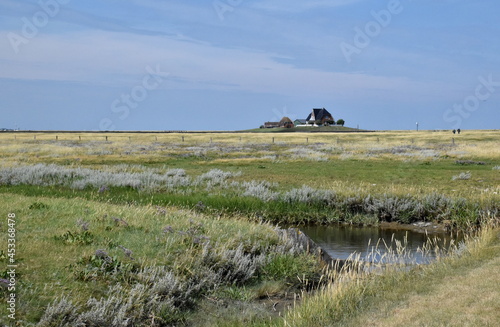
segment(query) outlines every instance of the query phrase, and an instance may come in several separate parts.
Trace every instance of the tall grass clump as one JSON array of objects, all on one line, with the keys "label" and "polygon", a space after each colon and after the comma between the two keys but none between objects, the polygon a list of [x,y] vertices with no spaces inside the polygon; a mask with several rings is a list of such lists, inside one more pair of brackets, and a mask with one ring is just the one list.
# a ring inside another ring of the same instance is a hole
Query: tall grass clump
[{"label": "tall grass clump", "polygon": [[310,204],[319,204],[330,205],[335,202],[336,196],[335,192],[326,190],[321,190],[315,189],[304,184],[301,188],[295,188],[283,194],[282,200],[287,203],[294,203],[294,202]]},{"label": "tall grass clump", "polygon": [[196,181],[198,184],[205,183],[207,188],[210,189],[216,186],[224,187],[228,187],[227,180],[232,177],[238,176],[242,173],[235,173],[231,172],[223,171],[219,169],[213,169],[197,177]]},{"label": "tall grass clump", "polygon": [[458,180],[469,180],[471,177],[471,173],[469,172],[462,172],[458,175],[454,175],[452,178],[453,181]]},{"label": "tall grass clump", "polygon": [[97,298],[91,297],[85,304],[74,304],[65,297],[49,305],[37,326],[43,327],[48,326],[114,326],[118,327],[137,326],[166,326],[182,320],[181,310],[186,307],[192,307],[195,294],[203,287],[204,280],[195,284],[182,282],[165,267],[147,267],[134,276],[136,282],[130,286],[124,286],[120,284],[114,284],[108,288],[106,297]]},{"label": "tall grass clump", "polygon": [[238,175],[238,173],[226,172],[218,169],[214,169],[200,176],[195,180],[186,175],[185,169],[171,169],[162,174],[155,169],[148,169],[140,172],[112,171],[105,171],[93,169],[81,168],[69,168],[53,164],[39,164],[35,165],[6,168],[0,169],[0,184],[7,185],[64,186],[75,189],[82,190],[90,187],[98,189],[104,187],[129,187],[136,190],[145,191],[165,190],[170,191],[177,189],[181,189],[203,183],[210,187],[225,184],[227,179]]},{"label": "tall grass clump", "polygon": [[328,159],[327,155],[323,152],[317,151],[309,148],[301,147],[296,147],[298,148],[293,148],[286,151],[291,154],[292,159],[304,159],[312,161],[327,161]]},{"label": "tall grass clump", "polygon": [[243,196],[255,197],[265,202],[274,201],[278,199],[280,195],[280,193],[272,190],[278,186],[276,184],[274,185],[266,181],[257,181],[253,180],[249,182],[245,182],[241,183],[241,187],[244,189]]}]

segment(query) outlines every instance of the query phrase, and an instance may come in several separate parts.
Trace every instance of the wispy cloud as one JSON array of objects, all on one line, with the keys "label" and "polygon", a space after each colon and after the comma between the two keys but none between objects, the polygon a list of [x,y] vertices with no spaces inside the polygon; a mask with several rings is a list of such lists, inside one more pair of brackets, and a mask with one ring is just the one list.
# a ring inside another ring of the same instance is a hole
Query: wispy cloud
[{"label": "wispy cloud", "polygon": [[[361,89],[366,94],[382,91],[399,93],[411,90],[415,91],[424,86],[407,78],[373,75],[361,72],[353,73],[328,72],[319,70],[298,68],[276,59],[278,54],[246,49],[228,49],[200,43],[185,42],[174,38],[159,36],[148,36],[98,31],[73,34],[61,36],[44,36],[31,45],[33,50],[19,58],[2,50],[0,57],[0,77],[4,78],[34,80],[79,81],[84,83],[126,85],[142,74],[145,66],[158,64],[172,75],[162,87],[170,88],[193,89],[238,90],[261,93],[273,93],[277,94],[304,93],[314,96],[324,96],[328,94],[335,94],[343,98],[357,95]],[[0,32],[0,38],[5,37]]]},{"label": "wispy cloud", "polygon": [[272,0],[268,1],[252,1],[250,6],[256,9],[271,11],[282,12],[302,12],[315,9],[327,8],[331,8],[351,5],[359,2],[362,0],[325,0],[303,1]]}]

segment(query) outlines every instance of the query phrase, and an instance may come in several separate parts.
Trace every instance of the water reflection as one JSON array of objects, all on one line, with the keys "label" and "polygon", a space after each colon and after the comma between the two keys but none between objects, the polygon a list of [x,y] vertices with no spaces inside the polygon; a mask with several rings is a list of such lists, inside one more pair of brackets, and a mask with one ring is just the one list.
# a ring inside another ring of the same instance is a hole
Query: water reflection
[{"label": "water reflection", "polygon": [[[349,258],[352,253],[360,254],[360,259],[371,262],[379,262],[382,257],[386,259],[382,260],[388,263],[393,261],[387,259],[387,253],[392,251],[397,252],[397,242],[405,246],[405,253],[403,253],[402,260],[406,263],[427,263],[435,259],[436,253],[432,251],[425,255],[420,251],[425,243],[431,240],[435,240],[440,247],[448,248],[452,239],[450,235],[445,233],[433,234],[428,235],[424,233],[411,231],[388,229],[383,229],[376,227],[359,227],[338,225],[340,226],[308,226],[300,229],[327,252],[332,258],[344,260]],[[432,246],[433,251],[436,247]]]}]

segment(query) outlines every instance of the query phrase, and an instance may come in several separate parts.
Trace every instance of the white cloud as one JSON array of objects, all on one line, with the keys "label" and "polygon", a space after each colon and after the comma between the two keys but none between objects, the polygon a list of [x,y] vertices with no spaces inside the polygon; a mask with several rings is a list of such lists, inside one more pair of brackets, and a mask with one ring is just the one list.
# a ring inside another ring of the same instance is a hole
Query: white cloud
[{"label": "white cloud", "polygon": [[[189,42],[167,37],[153,36],[142,36],[123,33],[103,32],[87,32],[83,34],[76,33],[63,35],[39,36],[26,45],[30,49],[17,55],[4,46],[0,51],[0,77],[5,78],[33,80],[75,81],[98,84],[130,85],[143,77],[145,67],[158,65],[173,78],[163,85],[170,88],[197,89],[233,89],[262,93],[272,93],[285,95],[306,94],[313,96],[336,95],[343,97],[359,96],[363,92],[367,95],[381,91],[397,94],[411,92],[419,92],[419,88],[429,89],[430,85],[421,85],[406,78],[383,76],[377,76],[361,73],[345,73],[296,68],[289,64],[277,62],[278,54],[244,49],[228,49],[216,47],[205,43]],[[6,33],[0,33],[0,38],[4,38]]]}]

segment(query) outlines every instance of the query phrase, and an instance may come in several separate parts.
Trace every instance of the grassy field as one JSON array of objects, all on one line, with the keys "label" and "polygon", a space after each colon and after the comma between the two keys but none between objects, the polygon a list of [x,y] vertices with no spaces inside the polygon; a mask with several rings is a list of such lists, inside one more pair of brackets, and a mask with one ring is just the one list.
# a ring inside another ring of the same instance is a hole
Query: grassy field
[{"label": "grassy field", "polygon": [[[16,214],[16,322],[7,318],[7,305],[0,308],[2,323],[12,325],[65,326],[86,325],[133,326],[205,325],[222,326],[252,325],[261,326],[395,325],[406,324],[446,326],[446,321],[468,306],[470,326],[499,321],[495,308],[500,296],[494,272],[498,267],[498,222],[500,206],[500,131],[464,131],[459,136],[447,131],[401,131],[361,133],[102,133],[0,133],[0,209],[4,218],[0,225],[0,278],[8,279],[8,214]],[[383,221],[405,223],[431,221],[453,229],[474,230],[467,245],[462,245],[457,254],[435,264],[411,271],[388,270],[381,275],[326,273],[317,257],[294,244],[281,229],[290,225],[347,223],[376,225]],[[482,305],[467,306],[479,291],[454,301],[443,301],[470,289],[487,291]],[[6,300],[11,292],[3,284],[0,295]],[[440,304],[435,315],[424,315],[436,303]],[[448,289],[457,282],[469,285],[453,291]],[[330,284],[341,279],[351,282]],[[480,226],[490,226],[478,233]]]}]

